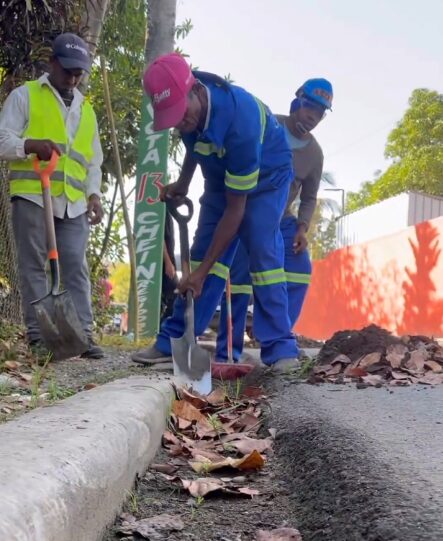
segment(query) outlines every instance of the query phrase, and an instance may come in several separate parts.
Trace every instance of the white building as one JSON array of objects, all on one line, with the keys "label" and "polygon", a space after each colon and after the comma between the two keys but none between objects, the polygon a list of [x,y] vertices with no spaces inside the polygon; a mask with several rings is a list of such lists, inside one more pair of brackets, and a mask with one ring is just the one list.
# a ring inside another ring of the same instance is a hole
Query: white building
[{"label": "white building", "polygon": [[337,248],[365,242],[381,237],[395,233],[405,228],[443,215],[443,197],[439,197],[411,191],[393,197],[338,218],[336,226],[337,240]]}]

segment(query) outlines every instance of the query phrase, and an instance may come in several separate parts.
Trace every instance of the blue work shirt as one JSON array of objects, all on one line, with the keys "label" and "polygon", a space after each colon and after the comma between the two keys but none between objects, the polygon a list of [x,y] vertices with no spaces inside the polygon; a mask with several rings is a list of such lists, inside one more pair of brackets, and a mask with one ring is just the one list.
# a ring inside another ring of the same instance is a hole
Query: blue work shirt
[{"label": "blue work shirt", "polygon": [[201,168],[205,181],[205,192],[222,192],[229,191],[240,194],[247,194],[257,191],[263,191],[283,184],[292,180],[292,156],[283,129],[266,105],[242,88],[228,83],[219,84],[207,79],[199,74],[198,78],[206,86],[208,93],[208,118],[204,131],[181,135],[187,151],[192,154]]}]

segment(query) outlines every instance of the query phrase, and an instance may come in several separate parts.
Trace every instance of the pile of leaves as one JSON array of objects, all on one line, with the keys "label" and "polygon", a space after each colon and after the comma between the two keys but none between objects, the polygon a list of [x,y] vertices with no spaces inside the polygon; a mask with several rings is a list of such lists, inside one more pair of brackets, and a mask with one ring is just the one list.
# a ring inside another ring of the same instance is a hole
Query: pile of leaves
[{"label": "pile of leaves", "polygon": [[[265,437],[259,435],[266,399],[261,388],[251,387],[242,390],[238,388],[232,397],[226,385],[216,389],[210,394],[204,397],[183,389],[177,389],[177,397],[172,406],[170,424],[163,436],[163,444],[172,459],[163,473],[168,481],[180,483],[193,497],[203,497],[212,492],[216,492],[252,497],[258,494],[257,490],[245,486],[246,477],[237,474],[262,469],[266,461],[264,454],[272,452],[273,440],[272,435]],[[173,474],[183,465],[194,474],[191,478],[185,479]],[[209,475],[216,471],[221,472],[238,472],[233,476],[217,476]],[[157,465],[157,471],[163,468]]]},{"label": "pile of leaves", "polygon": [[344,383],[356,381],[359,388],[374,386],[378,387],[386,383],[392,386],[406,386],[416,383],[431,385],[443,383],[443,348],[433,339],[423,336],[406,336],[398,337],[375,325],[371,325],[359,331],[343,331],[335,333],[331,339],[326,342],[319,353],[317,365],[307,380],[311,383],[329,382],[338,383]]},{"label": "pile of leaves", "polygon": [[[187,491],[194,499],[196,509],[207,496],[220,496],[253,498],[261,493],[254,486],[254,474],[265,466],[267,459],[272,453],[275,431],[272,427],[266,430],[262,427],[268,404],[267,398],[261,388],[252,386],[241,389],[239,380],[236,384],[222,385],[206,396],[176,388],[176,398],[172,405],[168,427],[163,436],[163,446],[169,458],[165,463],[151,464],[151,474],[174,487]],[[162,514],[139,520],[129,513],[124,513],[120,516],[121,524],[115,531],[121,535],[132,535],[146,539],[168,539],[168,533],[184,530],[186,524],[179,515]],[[259,530],[255,533],[257,541],[301,541],[300,533],[294,529],[285,527],[272,530]]]}]

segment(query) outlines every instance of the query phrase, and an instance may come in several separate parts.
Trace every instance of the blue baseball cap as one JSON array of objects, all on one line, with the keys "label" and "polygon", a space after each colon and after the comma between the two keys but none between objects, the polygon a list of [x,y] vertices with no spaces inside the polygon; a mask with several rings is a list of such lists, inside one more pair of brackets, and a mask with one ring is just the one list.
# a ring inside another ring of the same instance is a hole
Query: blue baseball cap
[{"label": "blue baseball cap", "polygon": [[63,33],[56,37],[53,43],[53,55],[65,69],[81,69],[90,73],[91,65],[91,59],[88,46],[82,38],[72,33]]}]

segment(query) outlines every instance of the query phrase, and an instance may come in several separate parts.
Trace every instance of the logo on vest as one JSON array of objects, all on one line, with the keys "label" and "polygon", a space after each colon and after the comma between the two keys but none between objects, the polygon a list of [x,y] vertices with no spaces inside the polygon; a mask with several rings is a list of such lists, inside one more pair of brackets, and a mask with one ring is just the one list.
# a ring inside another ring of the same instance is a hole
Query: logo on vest
[{"label": "logo on vest", "polygon": [[171,94],[171,89],[169,88],[167,88],[159,94],[160,93],[155,93],[153,96],[154,105],[155,104],[157,105],[165,99],[169,98]]}]

